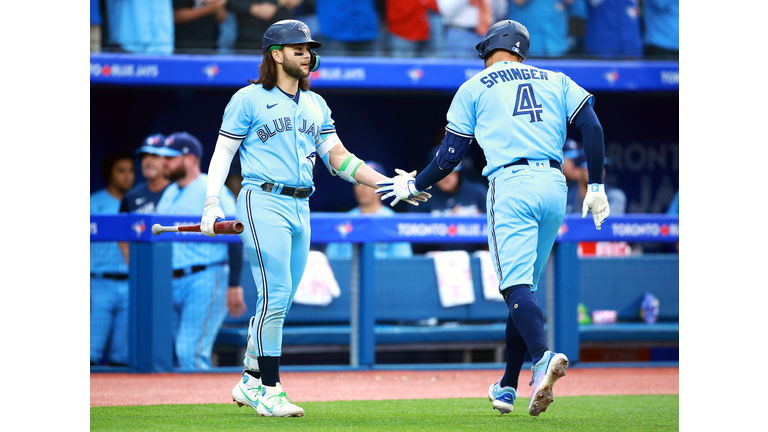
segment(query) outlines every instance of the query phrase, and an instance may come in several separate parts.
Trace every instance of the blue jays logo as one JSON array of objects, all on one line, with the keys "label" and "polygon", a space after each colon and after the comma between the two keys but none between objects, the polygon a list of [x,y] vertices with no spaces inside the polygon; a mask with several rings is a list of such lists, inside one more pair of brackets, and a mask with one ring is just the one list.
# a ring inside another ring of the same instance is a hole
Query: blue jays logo
[{"label": "blue jays logo", "polygon": [[335,229],[341,236],[343,238],[353,230],[351,223],[347,221],[347,222],[340,224],[338,224],[335,228]]},{"label": "blue jays logo", "polygon": [[303,24],[303,25],[299,27],[299,30],[303,32],[307,38],[311,38],[310,33],[309,27],[305,24]]},{"label": "blue jays logo", "polygon": [[313,171],[314,170],[316,159],[316,154],[318,154],[314,151],[305,157],[311,162],[312,166]]},{"label": "blue jays logo", "polygon": [[150,137],[148,137],[146,141],[147,145],[149,145],[153,146],[158,144],[160,140],[160,137],[156,135]]},{"label": "blue jays logo", "polygon": [[146,226],[145,225],[144,220],[140,220],[131,225],[131,229],[136,233],[137,238],[140,238],[142,233],[146,230]]},{"label": "blue jays logo", "polygon": [[211,64],[213,65],[208,65],[204,67],[203,71],[204,73],[208,78],[210,80],[219,73],[219,67],[215,64]]},{"label": "blue jays logo", "polygon": [[413,68],[407,71],[407,74],[412,81],[415,82],[419,81],[424,75],[424,74],[423,70],[417,67],[418,68]]}]

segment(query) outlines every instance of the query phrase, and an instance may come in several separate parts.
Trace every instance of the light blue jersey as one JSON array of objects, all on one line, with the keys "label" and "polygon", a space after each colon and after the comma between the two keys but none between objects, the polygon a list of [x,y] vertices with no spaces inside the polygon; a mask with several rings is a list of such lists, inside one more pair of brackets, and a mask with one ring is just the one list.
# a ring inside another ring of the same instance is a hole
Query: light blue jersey
[{"label": "light blue jersey", "polygon": [[[199,217],[204,200],[205,202],[208,174],[201,174],[192,182],[180,190],[178,183],[174,182],[166,188],[157,205],[156,213],[163,215],[187,215]],[[172,260],[174,270],[195,265],[205,265],[229,260],[227,244],[222,243],[174,242],[172,248]],[[220,204],[225,214],[232,214],[236,212],[234,196],[225,186],[220,197]]]},{"label": "light blue jersey", "polygon": [[[117,242],[92,242],[90,245],[90,269],[91,273],[116,273],[127,274],[128,270],[124,257],[119,248]],[[90,214],[118,214],[121,200],[113,196],[105,189],[102,189],[93,193],[90,197]]]},{"label": "light blue jersey", "polygon": [[562,148],[566,137],[567,123],[571,122],[585,103],[593,104],[593,96],[575,83],[566,75],[515,62],[505,61],[495,63],[463,84],[455,95],[447,115],[448,124],[446,129],[459,136],[474,137],[482,148],[486,158],[486,165],[481,174],[488,176],[501,167],[522,158],[533,160],[554,160],[561,164],[563,160]]},{"label": "light blue jersey", "polygon": [[220,134],[235,139],[243,139],[239,148],[244,187],[257,187],[266,182],[304,188],[313,187],[313,171],[320,141],[320,134],[333,133],[335,128],[330,109],[322,97],[311,91],[300,92],[298,105],[277,87],[268,91],[260,84],[253,84],[239,90],[233,96],[225,109]]},{"label": "light blue jersey", "polygon": [[[90,242],[90,362],[96,366],[105,358],[109,363],[128,365],[128,323],[129,295],[128,268],[117,242]],[[90,214],[118,214],[121,201],[110,194],[105,188],[93,193],[90,198]]]}]

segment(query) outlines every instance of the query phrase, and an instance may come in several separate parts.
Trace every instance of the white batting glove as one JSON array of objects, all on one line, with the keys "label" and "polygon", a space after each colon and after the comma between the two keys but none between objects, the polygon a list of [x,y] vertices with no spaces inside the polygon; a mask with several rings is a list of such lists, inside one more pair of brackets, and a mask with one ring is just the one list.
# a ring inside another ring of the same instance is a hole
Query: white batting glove
[{"label": "white batting glove", "polygon": [[214,225],[217,219],[224,219],[225,217],[224,213],[219,204],[219,197],[212,196],[206,198],[204,210],[201,221],[201,232],[207,236],[215,238]]},{"label": "white batting glove", "polygon": [[415,182],[414,178],[416,171],[409,173],[399,169],[395,169],[398,176],[377,182],[377,185],[381,187],[375,191],[378,194],[383,194],[380,200],[384,200],[390,197],[396,197],[390,204],[392,207],[400,201],[404,201],[416,206],[419,205],[417,201],[426,202],[432,195],[423,191],[419,191],[415,186]]},{"label": "white batting glove", "polygon": [[610,214],[609,206],[604,186],[603,184],[591,183],[593,184],[588,184],[588,189],[583,201],[582,212],[582,218],[586,217],[587,213],[591,210],[597,231],[601,229],[601,225]]}]

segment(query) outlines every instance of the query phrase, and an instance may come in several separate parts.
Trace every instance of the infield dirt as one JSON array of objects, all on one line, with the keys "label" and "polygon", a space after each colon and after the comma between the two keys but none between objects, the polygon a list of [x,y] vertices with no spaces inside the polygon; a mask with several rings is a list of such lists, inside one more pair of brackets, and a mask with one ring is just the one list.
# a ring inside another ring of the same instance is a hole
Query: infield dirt
[{"label": "infield dirt", "polygon": [[[412,371],[389,370],[383,371],[311,372],[281,372],[281,383],[293,401],[369,400],[484,397],[490,385],[499,379],[504,370],[469,370]],[[131,374],[91,373],[90,378],[90,406],[226,403],[232,403],[231,390],[241,375],[228,373],[174,374]],[[565,377],[558,381],[555,390],[555,396],[671,394],[679,394],[679,367],[623,368],[575,368],[568,369]],[[520,376],[518,389],[522,395],[528,396],[530,372],[523,370]]]}]

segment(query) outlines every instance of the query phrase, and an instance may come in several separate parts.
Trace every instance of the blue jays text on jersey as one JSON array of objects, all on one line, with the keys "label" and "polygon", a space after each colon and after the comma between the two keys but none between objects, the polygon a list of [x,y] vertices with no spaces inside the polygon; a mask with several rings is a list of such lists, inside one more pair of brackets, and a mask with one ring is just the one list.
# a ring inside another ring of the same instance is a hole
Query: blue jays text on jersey
[{"label": "blue jays text on jersey", "polygon": [[[265,143],[270,138],[281,132],[288,132],[293,131],[292,119],[289,117],[278,118],[272,119],[272,128],[270,128],[269,122],[264,123],[256,132],[261,141]],[[297,130],[298,132],[310,135],[312,135],[315,143],[319,142],[320,136],[320,128],[313,123],[308,126],[306,117],[302,122],[301,126]]]},{"label": "blue jays text on jersey", "polygon": [[252,84],[241,89],[233,95],[225,110],[221,127],[219,133],[224,136],[242,141],[239,148],[244,187],[258,188],[263,182],[278,183],[293,187],[313,187],[313,172],[316,155],[325,156],[327,149],[321,150],[321,135],[336,132],[330,109],[322,97],[311,91],[301,92],[297,102],[277,87],[266,91],[261,84]]}]

